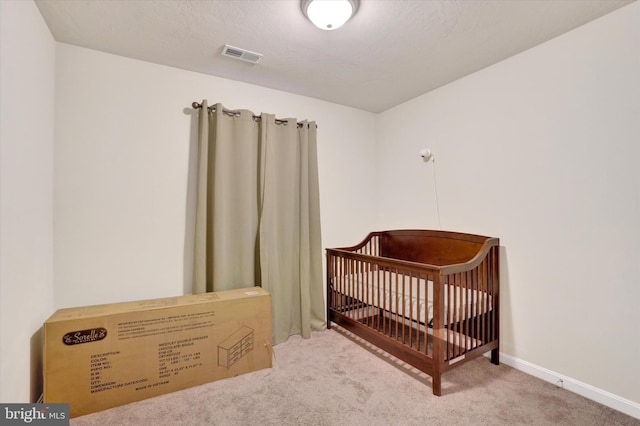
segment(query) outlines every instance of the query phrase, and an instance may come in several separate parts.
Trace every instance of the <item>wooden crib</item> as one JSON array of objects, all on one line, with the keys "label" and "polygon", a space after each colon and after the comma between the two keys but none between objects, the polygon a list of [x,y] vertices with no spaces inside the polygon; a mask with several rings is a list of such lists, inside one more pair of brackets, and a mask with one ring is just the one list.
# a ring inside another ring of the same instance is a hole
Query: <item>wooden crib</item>
[{"label": "wooden crib", "polygon": [[327,323],[329,328],[333,322],[431,376],[433,393],[441,396],[441,375],[452,368],[491,350],[491,363],[499,365],[499,239],[469,234],[427,230],[395,230],[372,232],[358,245],[345,248],[327,249]]}]

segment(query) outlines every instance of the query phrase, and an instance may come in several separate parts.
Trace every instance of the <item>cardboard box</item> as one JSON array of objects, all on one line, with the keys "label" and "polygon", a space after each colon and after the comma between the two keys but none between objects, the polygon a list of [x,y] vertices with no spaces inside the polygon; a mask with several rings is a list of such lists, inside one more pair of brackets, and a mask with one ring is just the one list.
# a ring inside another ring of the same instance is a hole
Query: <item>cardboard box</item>
[{"label": "cardboard box", "polygon": [[70,417],[78,416],[159,395],[265,368],[271,367],[271,295],[260,287],[187,296],[57,310],[44,324],[44,353],[43,366],[45,403],[70,403]]}]

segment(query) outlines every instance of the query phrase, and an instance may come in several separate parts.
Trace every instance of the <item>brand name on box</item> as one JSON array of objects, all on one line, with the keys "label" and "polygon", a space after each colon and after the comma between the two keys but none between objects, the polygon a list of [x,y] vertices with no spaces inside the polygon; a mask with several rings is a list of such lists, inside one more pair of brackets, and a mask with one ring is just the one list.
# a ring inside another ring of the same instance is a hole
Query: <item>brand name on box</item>
[{"label": "brand name on box", "polygon": [[62,340],[65,345],[73,345],[93,342],[101,340],[105,338],[107,334],[107,330],[104,328],[94,328],[85,330],[75,331],[68,333],[63,336]]}]

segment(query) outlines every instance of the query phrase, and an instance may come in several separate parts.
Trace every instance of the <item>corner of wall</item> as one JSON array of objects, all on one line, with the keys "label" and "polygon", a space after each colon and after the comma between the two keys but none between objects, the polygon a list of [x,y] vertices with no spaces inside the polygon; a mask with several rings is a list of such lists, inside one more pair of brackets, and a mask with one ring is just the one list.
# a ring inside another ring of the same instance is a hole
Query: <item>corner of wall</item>
[{"label": "corner of wall", "polygon": [[53,311],[53,165],[55,86],[55,41],[33,1],[13,2],[0,1],[0,33],[1,53],[0,90],[2,94],[0,112],[0,176],[0,223],[2,235],[0,242],[0,324],[2,339],[0,350],[0,402],[31,402],[37,399],[42,387],[41,370],[42,347],[40,330],[43,322]]}]

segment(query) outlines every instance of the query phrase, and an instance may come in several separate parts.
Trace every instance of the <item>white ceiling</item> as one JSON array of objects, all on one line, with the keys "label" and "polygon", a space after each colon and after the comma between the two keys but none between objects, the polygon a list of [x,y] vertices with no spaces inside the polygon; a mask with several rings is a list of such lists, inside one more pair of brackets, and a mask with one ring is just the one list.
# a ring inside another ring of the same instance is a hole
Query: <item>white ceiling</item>
[{"label": "white ceiling", "polygon": [[[373,112],[380,112],[544,42],[632,2],[627,0],[362,0],[357,14],[342,29],[323,31],[316,28],[302,15],[299,0],[35,0],[56,41],[62,42],[128,57],[218,76],[325,100]],[[256,66],[220,55],[225,43],[265,55]]]}]

